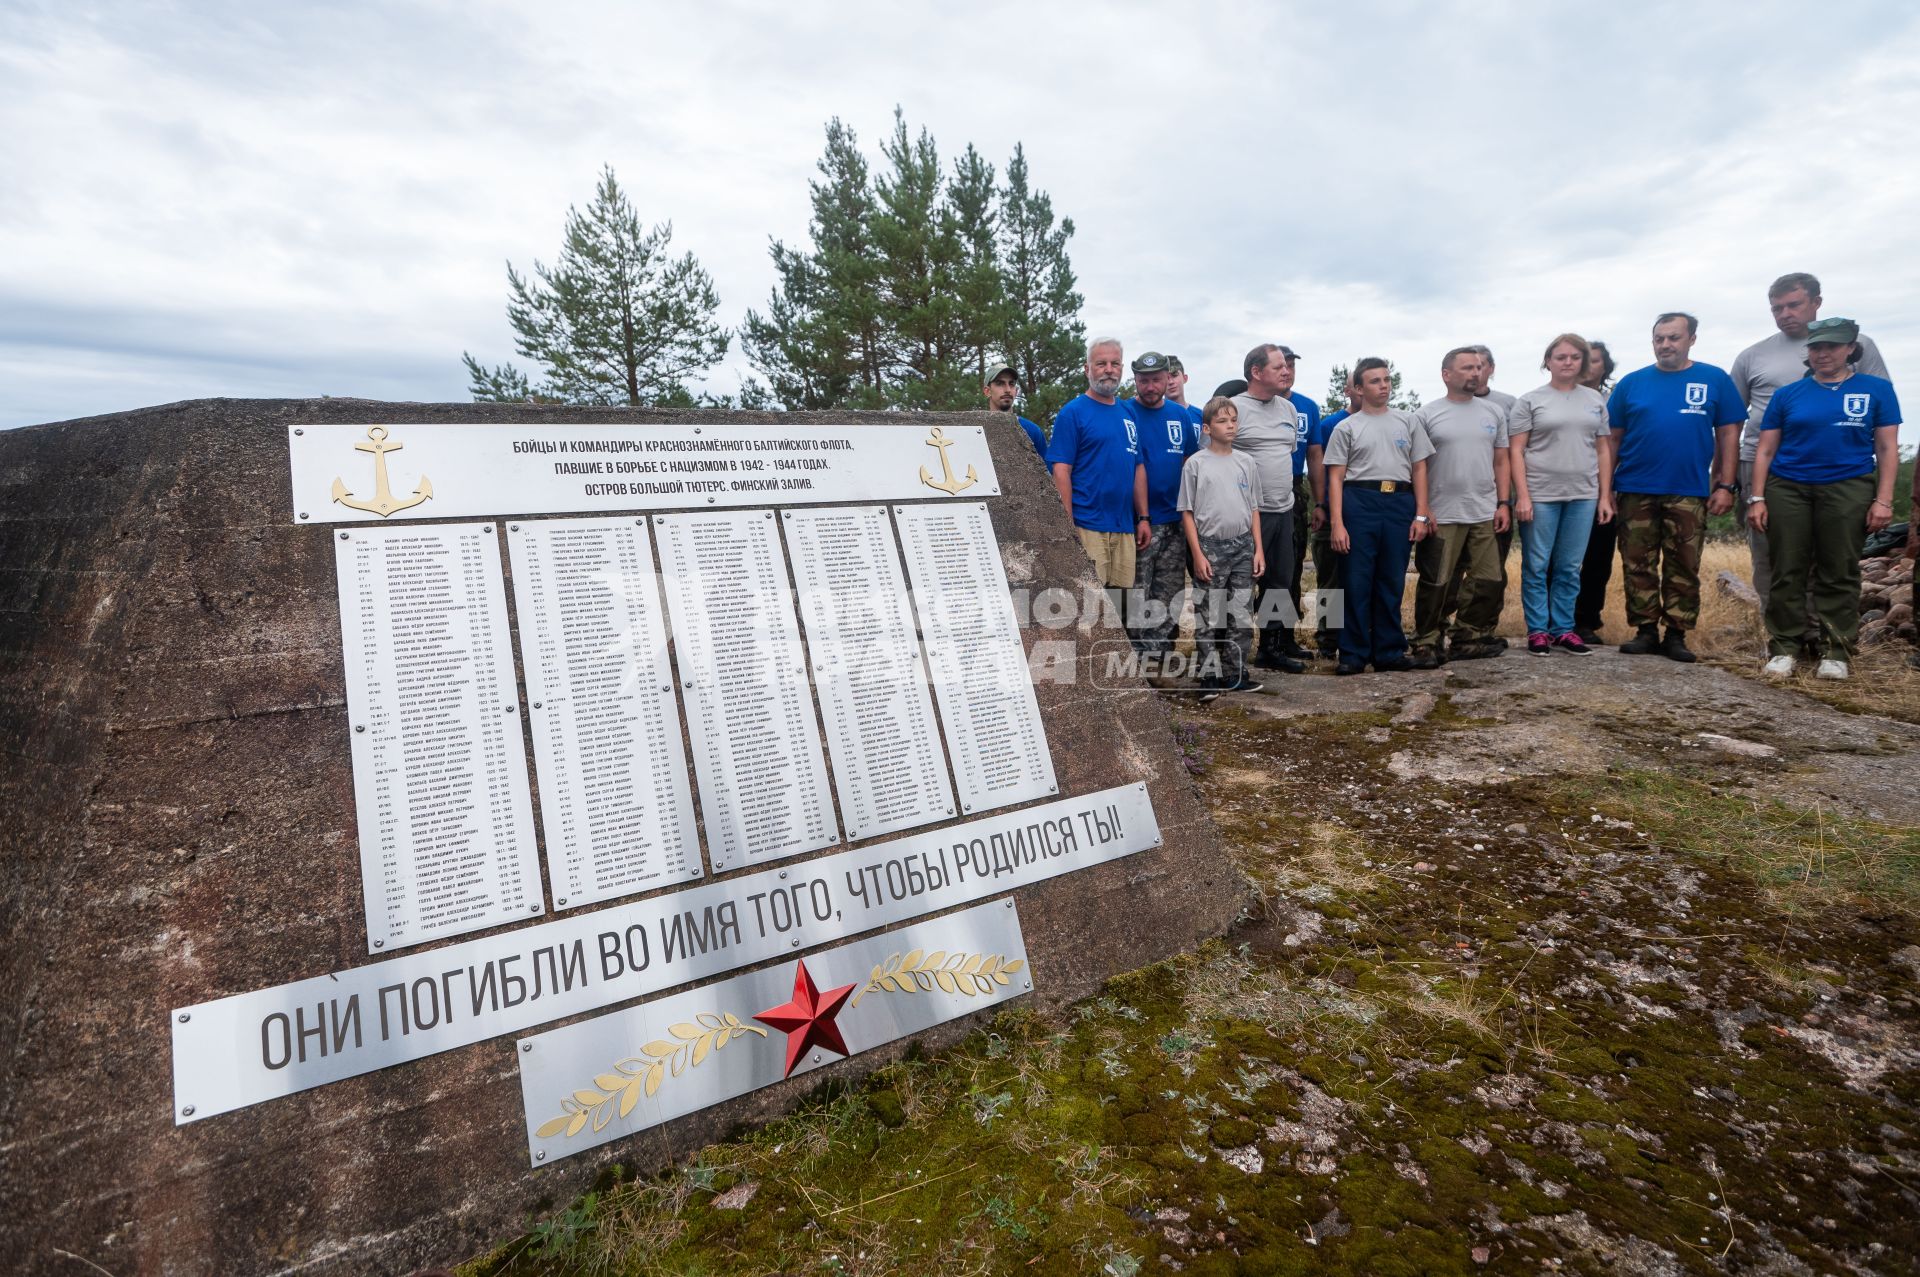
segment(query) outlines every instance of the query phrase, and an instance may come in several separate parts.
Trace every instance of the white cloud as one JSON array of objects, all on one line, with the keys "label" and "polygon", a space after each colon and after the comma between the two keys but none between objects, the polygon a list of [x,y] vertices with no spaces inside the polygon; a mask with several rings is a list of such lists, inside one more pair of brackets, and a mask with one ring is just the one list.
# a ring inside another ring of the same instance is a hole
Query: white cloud
[{"label": "white cloud", "polygon": [[[1091,326],[1182,355],[1204,387],[1232,375],[1255,340],[1282,339],[1305,353],[1301,388],[1318,393],[1332,362],[1385,353],[1429,396],[1447,346],[1482,339],[1500,351],[1505,388],[1531,386],[1537,348],[1563,328],[1605,337],[1635,365],[1653,312],[1677,305],[1702,315],[1701,357],[1723,363],[1768,330],[1764,284],[1785,269],[1812,269],[1827,282],[1828,311],[1862,319],[1899,375],[1920,366],[1920,274],[1904,226],[1920,182],[1909,121],[1920,114],[1920,25],[1898,4],[1856,5],[1836,19],[1801,5],[1621,6],[1585,14],[1534,5],[1478,5],[1468,17],[1426,6],[993,6],[941,12],[889,6],[498,4],[20,8],[0,41],[0,426],[204,395],[354,394],[409,399],[464,399],[463,348],[489,363],[512,358],[503,266],[553,255],[566,205],[587,200],[601,164],[612,164],[647,220],[666,220],[715,275],[729,324],[766,299],[768,238],[801,239],[823,122],[837,114],[873,143],[898,103],[952,155],[971,140],[997,165],[1022,140],[1039,182],[1080,228],[1072,246]],[[731,390],[745,362],[735,354],[713,384]]]}]

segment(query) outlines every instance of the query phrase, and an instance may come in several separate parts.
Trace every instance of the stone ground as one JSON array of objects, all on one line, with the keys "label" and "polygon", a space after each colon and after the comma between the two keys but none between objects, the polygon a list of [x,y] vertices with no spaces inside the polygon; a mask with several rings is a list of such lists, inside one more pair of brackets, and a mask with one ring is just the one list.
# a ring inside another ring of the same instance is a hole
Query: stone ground
[{"label": "stone ground", "polygon": [[658,1180],[607,1179],[593,1201],[562,1206],[471,1272],[1290,1272],[1899,1273],[1920,1271],[1920,805],[1909,778],[1920,758],[1920,726],[1840,710],[1718,669],[1601,652],[1590,657],[1510,655],[1424,674],[1278,678],[1263,694],[1167,699],[1187,764],[1256,890],[1256,904],[1224,942],[1124,978],[1056,1022],[1014,1012],[953,1054],[899,1065]]}]

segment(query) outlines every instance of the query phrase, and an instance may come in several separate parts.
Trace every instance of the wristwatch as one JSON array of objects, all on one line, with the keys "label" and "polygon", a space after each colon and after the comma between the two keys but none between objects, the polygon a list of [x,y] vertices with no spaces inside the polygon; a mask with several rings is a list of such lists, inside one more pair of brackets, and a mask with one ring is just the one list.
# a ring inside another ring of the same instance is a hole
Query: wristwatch
[{"label": "wristwatch", "polygon": [[1713,486],[1715,491],[1723,490],[1735,495],[1739,494],[1737,484],[1725,483],[1717,483]]},{"label": "wristwatch", "polygon": [[1429,516],[1417,513],[1414,517],[1414,522],[1419,523],[1430,523],[1431,520]]},{"label": "wristwatch", "polygon": [[1757,504],[1765,503],[1766,499],[1763,495],[1756,494],[1750,495],[1747,499],[1746,504],[1750,506]]}]

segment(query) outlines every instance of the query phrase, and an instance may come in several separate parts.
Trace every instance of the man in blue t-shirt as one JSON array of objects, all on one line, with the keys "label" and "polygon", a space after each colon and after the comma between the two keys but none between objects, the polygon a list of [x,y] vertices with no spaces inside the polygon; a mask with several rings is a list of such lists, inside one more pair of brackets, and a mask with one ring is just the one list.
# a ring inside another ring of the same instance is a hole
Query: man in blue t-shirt
[{"label": "man in blue t-shirt", "polygon": [[1087,391],[1066,404],[1055,416],[1045,458],[1051,468],[1058,494],[1104,587],[1122,592],[1133,586],[1136,550],[1148,544],[1146,473],[1141,458],[1137,428],[1117,400],[1125,365],[1121,341],[1105,336],[1089,343],[1086,367]]},{"label": "man in blue t-shirt", "polygon": [[1127,608],[1127,627],[1138,651],[1160,653],[1171,651],[1179,601],[1185,588],[1188,564],[1185,536],[1177,504],[1184,460],[1199,449],[1186,408],[1165,396],[1170,378],[1168,358],[1151,350],[1130,363],[1136,394],[1121,405],[1136,428],[1146,479],[1149,540],[1137,550],[1135,575]]},{"label": "man in blue t-shirt", "polygon": [[[1697,337],[1697,318],[1681,311],[1660,314],[1651,332],[1655,364],[1625,376],[1613,390],[1608,407],[1616,464],[1613,478],[1627,619],[1638,633],[1619,649],[1625,654],[1662,654],[1681,663],[1695,661],[1684,636],[1697,624],[1700,602],[1699,568],[1708,517],[1733,508],[1740,428],[1746,420],[1745,405],[1730,377],[1719,367],[1690,359]],[[1658,629],[1663,617],[1667,626],[1664,640]]]},{"label": "man in blue t-shirt", "polygon": [[[988,368],[983,389],[990,411],[1012,414],[1021,389],[1018,375],[1011,365],[1000,363]],[[1046,440],[1039,426],[1030,420],[1016,415],[1016,419],[1044,464],[1046,448]]]}]

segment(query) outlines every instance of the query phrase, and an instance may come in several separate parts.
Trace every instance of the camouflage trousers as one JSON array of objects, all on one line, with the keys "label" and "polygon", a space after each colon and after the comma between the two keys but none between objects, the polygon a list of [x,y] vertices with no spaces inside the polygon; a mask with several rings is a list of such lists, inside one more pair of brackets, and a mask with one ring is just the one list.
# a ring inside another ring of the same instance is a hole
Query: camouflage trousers
[{"label": "camouflage trousers", "polygon": [[1149,545],[1137,551],[1132,592],[1128,595],[1127,628],[1137,652],[1164,652],[1171,649],[1188,570],[1188,554],[1181,522],[1153,525]]},{"label": "camouflage trousers", "polygon": [[1702,497],[1624,493],[1617,495],[1617,523],[1627,621],[1635,629],[1665,621],[1668,627],[1684,632],[1695,629],[1700,611],[1700,565],[1706,526],[1706,500]]},{"label": "camouflage trousers", "polygon": [[1217,658],[1219,667],[1218,681],[1224,685],[1235,683],[1244,678],[1253,643],[1252,613],[1254,540],[1250,532],[1231,538],[1200,537],[1201,549],[1212,570],[1212,581],[1203,587],[1196,581],[1195,616],[1196,651],[1205,666]]}]

